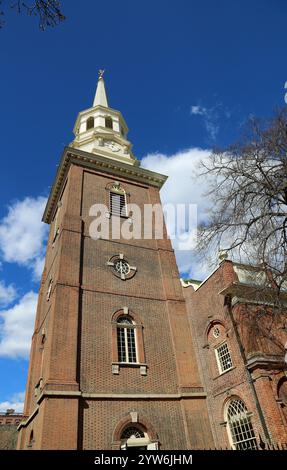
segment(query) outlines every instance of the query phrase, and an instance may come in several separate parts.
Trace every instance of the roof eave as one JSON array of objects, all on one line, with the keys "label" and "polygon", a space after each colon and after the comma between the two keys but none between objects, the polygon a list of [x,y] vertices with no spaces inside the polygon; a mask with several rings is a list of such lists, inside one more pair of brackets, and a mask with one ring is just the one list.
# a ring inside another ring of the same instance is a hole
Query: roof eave
[{"label": "roof eave", "polygon": [[129,164],[118,162],[109,158],[97,155],[69,147],[65,147],[56,175],[43,215],[42,221],[49,224],[52,216],[55,205],[58,200],[65,181],[66,175],[71,164],[80,164],[85,167],[116,176],[118,171],[119,176],[125,176],[131,180],[144,183],[156,187],[160,189],[168,178],[167,176]]}]

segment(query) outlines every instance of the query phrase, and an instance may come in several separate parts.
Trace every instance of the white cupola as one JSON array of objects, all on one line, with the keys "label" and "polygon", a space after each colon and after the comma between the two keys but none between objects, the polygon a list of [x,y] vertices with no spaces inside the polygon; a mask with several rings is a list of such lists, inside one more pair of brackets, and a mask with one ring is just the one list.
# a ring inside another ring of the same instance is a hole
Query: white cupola
[{"label": "white cupola", "polygon": [[132,152],[132,145],[127,139],[128,128],[124,119],[120,112],[109,107],[103,75],[104,71],[100,69],[96,92],[92,108],[90,108],[79,113],[73,130],[75,138],[69,146],[91,153],[96,154],[129,164],[139,166],[139,162]]}]

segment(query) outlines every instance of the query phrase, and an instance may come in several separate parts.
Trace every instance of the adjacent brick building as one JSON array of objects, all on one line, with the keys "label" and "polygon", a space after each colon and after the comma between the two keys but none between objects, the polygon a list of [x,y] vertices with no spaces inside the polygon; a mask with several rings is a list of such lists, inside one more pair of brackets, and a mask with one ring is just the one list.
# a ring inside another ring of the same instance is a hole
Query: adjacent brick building
[{"label": "adjacent brick building", "polygon": [[[100,75],[93,107],[80,113],[74,127],[75,139],[64,151],[42,220],[51,226],[32,342],[24,414],[26,418],[19,426],[18,449],[124,449],[128,448],[161,449],[189,449],[210,448],[216,445],[252,446],[255,438],[286,440],[286,420],[284,405],[286,401],[286,381],[281,350],[265,352],[260,345],[247,349],[248,336],[240,320],[245,304],[234,302],[233,288],[239,278],[234,267],[228,260],[195,291],[190,283],[181,284],[173,250],[163,225],[163,237],[145,237],[146,224],[140,224],[135,211],[131,215],[126,209],[126,204],[135,204],[142,217],[148,205],[158,205],[157,216],[162,217],[159,192],[166,179],[163,175],[140,168],[127,137],[128,128],[121,114],[108,106],[103,77]],[[219,374],[213,351],[217,352],[222,369]],[[137,237],[129,237],[129,231],[138,229]],[[227,437],[226,431],[236,433],[236,439]],[[117,226],[120,234],[111,233]],[[232,407],[226,408],[233,396]],[[267,396],[268,404],[262,405]]]},{"label": "adjacent brick building", "polygon": [[208,409],[215,445],[219,448],[234,445],[239,448],[249,448],[262,441],[287,443],[287,365],[284,358],[287,341],[287,323],[286,310],[282,309],[285,302],[285,291],[281,293],[280,307],[275,308],[276,300],[275,289],[266,287],[265,273],[261,270],[227,260],[223,260],[215,271],[203,283],[183,282],[183,288],[188,308],[201,378],[208,396]]},{"label": "adjacent brick building", "polygon": [[19,413],[15,413],[15,409],[9,409],[5,412],[0,412],[0,450],[11,450],[16,448],[17,438],[17,428],[21,421],[23,417],[23,415]]}]

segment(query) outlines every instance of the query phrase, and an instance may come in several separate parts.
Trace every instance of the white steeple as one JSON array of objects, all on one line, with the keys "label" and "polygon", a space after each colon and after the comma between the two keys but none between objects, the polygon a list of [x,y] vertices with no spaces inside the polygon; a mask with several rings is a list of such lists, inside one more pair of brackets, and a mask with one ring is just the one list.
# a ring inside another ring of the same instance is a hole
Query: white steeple
[{"label": "white steeple", "polygon": [[91,153],[103,156],[129,164],[138,166],[139,162],[132,152],[132,145],[127,139],[128,128],[124,119],[120,112],[109,107],[107,97],[103,75],[105,70],[100,70],[96,92],[92,108],[90,108],[79,113],[73,130],[75,137],[74,141],[69,145],[75,148]]},{"label": "white steeple", "polygon": [[93,107],[100,105],[106,107],[108,107],[108,102],[105,88],[104,77],[103,79],[104,70],[99,70],[99,77],[96,92],[93,104]]}]

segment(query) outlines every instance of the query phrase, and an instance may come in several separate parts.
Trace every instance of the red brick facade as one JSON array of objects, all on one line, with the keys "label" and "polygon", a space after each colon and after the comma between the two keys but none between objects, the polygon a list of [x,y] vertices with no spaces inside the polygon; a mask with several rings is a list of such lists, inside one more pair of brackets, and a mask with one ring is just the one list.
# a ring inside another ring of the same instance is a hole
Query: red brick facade
[{"label": "red brick facade", "polygon": [[[220,264],[219,268],[196,290],[191,286],[184,288],[195,344],[197,358],[202,381],[207,392],[209,414],[215,445],[219,447],[231,446],[232,441],[227,416],[228,405],[234,399],[240,399],[246,406],[257,440],[287,443],[287,391],[286,364],[284,360],[284,346],[287,340],[286,323],[286,311],[274,315],[274,310],[262,306],[262,292],[255,288],[251,293],[249,287],[241,283],[236,273],[235,264],[227,260]],[[225,371],[220,370],[217,354],[218,347],[223,344],[227,344],[233,365]],[[242,269],[248,268],[241,265]]]},{"label": "red brick facade", "polygon": [[[57,217],[50,216],[51,227],[32,343],[28,381],[24,414],[28,417],[21,426],[18,444],[18,449],[121,449],[121,433],[129,426],[134,426],[145,434],[144,443],[148,448],[175,449],[204,448],[213,446],[205,394],[198,369],[186,307],[174,254],[167,236],[162,240],[91,239],[88,229],[93,218],[88,215],[92,204],[107,202],[107,187],[116,180],[123,186],[131,201],[142,208],[145,203],[159,203],[159,185],[154,183],[146,170],[136,169],[137,174],[130,177],[131,169],[126,165],[114,163],[116,175],[109,167],[109,160],[69,149],[65,151],[66,170],[61,175],[62,163],[58,173],[61,183],[57,198],[49,202],[54,212],[59,207]],[[123,364],[118,361],[115,326],[115,319],[122,310],[134,318],[137,339],[138,357],[136,364]],[[114,275],[107,263],[111,257],[121,254],[137,269],[132,279],[123,280]],[[119,167],[123,168],[123,175],[119,176]]]}]

